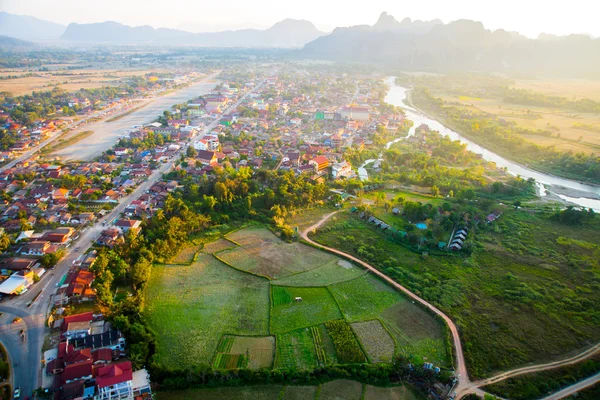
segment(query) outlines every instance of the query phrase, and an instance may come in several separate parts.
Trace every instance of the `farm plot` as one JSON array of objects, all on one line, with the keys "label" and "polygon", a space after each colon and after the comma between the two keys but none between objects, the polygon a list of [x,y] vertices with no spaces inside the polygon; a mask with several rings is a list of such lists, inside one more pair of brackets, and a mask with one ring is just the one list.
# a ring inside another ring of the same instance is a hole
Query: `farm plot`
[{"label": "farm plot", "polygon": [[444,366],[448,364],[448,356],[446,350],[442,325],[432,316],[418,306],[410,302],[406,298],[384,283],[372,276],[366,275],[353,280],[329,286],[331,292],[337,301],[344,316],[350,322],[362,322],[366,320],[381,319],[392,335],[397,345],[396,354],[420,358],[426,358],[430,361]]},{"label": "farm plot", "polygon": [[249,228],[232,233],[228,238],[242,247],[236,248],[219,253],[220,258],[237,268],[274,279],[314,269],[334,261],[337,257],[321,251],[299,243],[287,243],[281,240],[266,228]]},{"label": "farm plot", "polygon": [[378,279],[370,275],[364,275],[353,280],[333,285],[329,287],[333,295],[337,301],[346,319],[350,322],[358,322],[375,318],[384,310],[399,302],[406,302],[405,298],[391,287]]},{"label": "farm plot", "polygon": [[319,396],[319,400],[359,400],[362,396],[362,384],[358,382],[349,380],[335,380],[321,385]]},{"label": "farm plot", "polygon": [[272,281],[272,285],[295,286],[325,286],[350,280],[367,273],[366,271],[342,259],[336,259],[322,266],[312,270],[285,277]]},{"label": "farm plot", "polygon": [[[308,327],[332,320],[338,319],[342,317],[339,309],[333,297],[327,288],[312,288],[271,286],[272,292],[271,327],[271,333],[275,334],[288,332],[300,328]],[[296,298],[302,299],[296,302]]]},{"label": "farm plot", "polygon": [[406,386],[390,387],[380,387],[369,385],[365,385],[364,400],[419,400],[421,397],[414,393],[411,389]]},{"label": "farm plot", "polygon": [[289,400],[298,400],[315,399],[316,394],[317,390],[317,386],[286,386],[284,394],[282,399]]},{"label": "farm plot", "polygon": [[334,343],[337,357],[341,363],[362,363],[366,361],[365,356],[351,328],[345,320],[326,321],[325,326]]},{"label": "farm plot", "polygon": [[250,335],[268,335],[269,308],[269,286],[267,280],[234,270],[207,254],[199,254],[196,262],[189,266],[177,266],[157,265],[153,267],[153,271],[146,294],[146,314],[149,324],[157,334],[158,350],[156,357],[159,363],[166,365],[194,366],[200,363],[211,363],[220,338],[225,334]]},{"label": "farm plot", "polygon": [[206,253],[211,254],[217,253],[227,249],[231,249],[237,246],[231,242],[221,238],[220,238],[215,241],[210,242],[205,244],[202,250],[202,252]]},{"label": "farm plot", "polygon": [[395,348],[395,344],[393,339],[383,326],[379,320],[372,320],[368,321],[350,324],[356,334],[364,349],[370,362],[374,363],[381,362],[391,362],[394,355]]},{"label": "farm plot", "polygon": [[292,368],[300,370],[310,370],[317,367],[317,357],[314,349],[313,338],[310,328],[303,328],[291,332],[278,334],[276,342],[277,348],[277,354],[275,364],[275,368]]},{"label": "farm plot", "polygon": [[269,368],[273,367],[273,361],[275,349],[275,339],[273,336],[259,337],[248,337],[236,336],[232,346],[230,349],[230,353],[235,354],[245,354],[249,356],[248,367],[252,369]]},{"label": "farm plot", "polygon": [[419,307],[409,302],[395,304],[381,313],[383,321],[396,340],[398,346],[397,353],[410,357],[427,358],[427,361],[443,366],[448,366],[448,359],[447,349],[445,345],[443,327],[429,314]]},{"label": "farm plot", "polygon": [[195,255],[200,249],[203,246],[199,245],[192,244],[185,247],[171,260],[170,264],[188,264],[192,263]]}]

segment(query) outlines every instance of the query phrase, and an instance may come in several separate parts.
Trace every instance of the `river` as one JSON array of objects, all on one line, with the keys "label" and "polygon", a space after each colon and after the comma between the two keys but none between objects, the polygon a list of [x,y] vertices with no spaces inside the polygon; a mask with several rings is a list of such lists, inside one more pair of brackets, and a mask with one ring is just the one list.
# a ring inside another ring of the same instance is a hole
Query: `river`
[{"label": "river", "polygon": [[[422,124],[428,125],[431,130],[439,131],[443,135],[447,136],[454,140],[458,140],[467,145],[467,149],[482,156],[486,160],[494,163],[500,168],[504,168],[511,175],[535,179],[538,185],[540,195],[544,196],[549,193],[555,195],[568,202],[587,208],[592,208],[596,211],[600,211],[600,187],[586,184],[572,180],[551,175],[536,171],[510,161],[499,155],[465,138],[458,133],[446,127],[438,121],[431,119],[416,109],[404,103],[408,89],[395,83],[395,77],[389,77],[386,81],[390,88],[384,100],[388,103],[400,107],[405,111],[406,117],[414,123],[407,135],[414,136],[416,128]],[[366,176],[364,166],[376,160],[367,160],[359,170],[359,176]],[[395,143],[405,138],[398,138],[386,144],[386,149]]]}]

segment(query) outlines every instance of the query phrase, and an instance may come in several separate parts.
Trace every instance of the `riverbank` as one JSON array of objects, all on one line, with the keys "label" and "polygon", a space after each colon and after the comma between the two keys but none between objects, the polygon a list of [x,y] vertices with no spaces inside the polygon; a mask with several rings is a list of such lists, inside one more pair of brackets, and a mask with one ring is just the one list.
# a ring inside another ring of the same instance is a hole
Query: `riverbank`
[{"label": "riverbank", "polygon": [[[415,105],[411,97],[412,88],[406,90],[406,99],[407,105],[415,111],[422,114],[428,118],[437,121],[446,128],[450,130],[454,130],[467,139],[507,159],[525,169],[529,169],[542,174],[550,176],[557,179],[568,179],[583,185],[588,185],[600,189],[600,185],[593,182],[583,181],[576,179],[578,177],[568,174],[559,174],[555,171],[543,168],[541,166],[525,163],[521,160],[514,157],[514,155],[496,146],[494,146],[489,143],[481,142],[477,136],[471,135],[462,131],[458,132],[457,128],[451,126],[440,116],[432,115]],[[600,193],[594,193],[594,196],[588,198],[596,199],[600,199]]]},{"label": "riverbank", "polygon": [[468,150],[481,155],[483,159],[496,164],[499,169],[503,169],[513,176],[520,176],[526,179],[532,178],[538,183],[542,184],[546,190],[556,194],[562,204],[580,206],[600,211],[600,186],[593,185],[561,177],[532,169],[510,160],[481,145],[453,130],[427,113],[415,107],[411,101],[405,102],[409,96],[409,89],[396,84],[394,77],[389,77],[386,81],[390,88],[385,99],[386,103],[400,107],[404,110],[407,118],[413,121],[414,125],[409,132],[409,136],[414,135],[414,129],[423,123],[432,129],[453,140],[457,140],[466,145]]}]

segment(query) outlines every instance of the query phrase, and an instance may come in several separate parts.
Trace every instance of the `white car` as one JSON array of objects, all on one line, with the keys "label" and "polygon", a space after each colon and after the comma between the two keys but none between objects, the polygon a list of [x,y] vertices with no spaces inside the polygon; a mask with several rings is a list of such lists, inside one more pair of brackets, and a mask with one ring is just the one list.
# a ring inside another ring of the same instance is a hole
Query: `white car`
[{"label": "white car", "polygon": [[21,393],[21,389],[18,387],[17,387],[14,392],[13,398],[16,399],[20,398]]}]

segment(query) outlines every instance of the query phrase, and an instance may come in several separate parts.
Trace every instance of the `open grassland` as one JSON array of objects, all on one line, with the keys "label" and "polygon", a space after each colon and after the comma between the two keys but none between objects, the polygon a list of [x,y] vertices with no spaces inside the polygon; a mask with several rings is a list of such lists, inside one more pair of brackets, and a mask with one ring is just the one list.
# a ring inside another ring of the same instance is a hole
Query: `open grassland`
[{"label": "open grassland", "polygon": [[541,130],[551,132],[552,136],[542,135],[522,135],[525,139],[541,145],[554,146],[559,150],[588,153],[597,153],[600,148],[600,114],[586,113],[549,107],[506,103],[500,98],[469,99],[465,100],[455,96],[443,95],[442,98],[450,103],[463,109],[473,111],[478,110],[492,114],[508,121],[515,122],[518,126],[532,130]]},{"label": "open grassland", "polygon": [[418,400],[423,399],[408,386],[380,387],[365,385],[358,382],[346,380],[339,380],[330,382],[317,386],[293,386],[269,385],[238,387],[225,387],[164,392],[160,391],[155,394],[156,400],[221,400],[225,399],[248,400],[333,400],[361,399],[364,392],[364,400]]},{"label": "open grassland", "polygon": [[[130,70],[121,69],[117,70],[85,69],[76,69],[72,70],[65,70],[36,72],[31,76],[21,77],[14,79],[1,80],[0,85],[3,91],[7,91],[14,95],[23,95],[30,94],[34,91],[50,91],[57,86],[69,92],[78,90],[82,88],[86,89],[117,85],[124,81],[127,77],[143,75],[151,71],[145,70],[138,70],[134,69]],[[11,75],[23,75],[27,72],[6,72],[0,68],[0,76]]]},{"label": "open grassland", "polygon": [[307,209],[298,211],[293,215],[287,217],[287,222],[290,226],[294,227],[298,227],[298,230],[301,231],[313,224],[315,221],[319,220],[322,216],[336,210],[332,207],[317,207],[319,208]]},{"label": "open grassland", "polygon": [[[333,297],[327,288],[312,288],[294,287],[272,286],[272,298],[273,300],[271,312],[271,333],[275,334],[288,332],[300,328],[310,327],[327,321],[341,318],[342,316],[338,307]],[[296,301],[297,296],[301,298],[301,301]]]},{"label": "open grassland", "polygon": [[[532,362],[540,362],[563,357],[566,353],[580,349],[600,340],[600,310],[595,306],[600,303],[599,219],[577,226],[569,225],[523,210],[507,209],[501,218],[488,229],[476,229],[472,231],[476,246],[471,256],[425,256],[411,251],[388,240],[386,236],[348,213],[339,213],[337,220],[326,224],[328,231],[319,231],[312,237],[321,243],[346,251],[378,267],[388,275],[446,312],[459,326],[470,373],[477,377]],[[438,348],[437,344],[445,335],[444,330],[422,323],[429,314],[405,300],[381,312],[383,322],[396,340],[401,353],[404,337],[406,349]],[[344,314],[355,318],[369,315],[364,304],[353,305],[337,293],[336,288],[350,285],[351,281],[330,287]],[[360,290],[362,297],[368,299],[369,291]],[[415,308],[403,310],[406,306]]]},{"label": "open grassland", "polygon": [[588,99],[600,101],[600,80],[576,79],[552,79],[552,80],[540,78],[541,79],[516,79],[514,87],[521,89],[526,89],[552,96],[567,97],[571,99]]},{"label": "open grassland", "polygon": [[233,249],[220,252],[217,256],[236,268],[273,279],[291,275],[313,269],[338,259],[330,254],[306,246],[299,243],[287,243],[282,241],[266,228],[260,227],[240,230],[228,235],[229,239],[240,246]]},{"label": "open grassland", "polygon": [[381,362],[391,362],[394,355],[395,347],[395,342],[378,319],[368,321],[350,324],[362,345],[370,362],[374,363]]},{"label": "open grassland", "polygon": [[211,363],[220,338],[224,334],[247,335],[268,335],[269,305],[269,286],[267,280],[234,270],[209,255],[201,254],[191,266],[173,266],[157,265],[153,267],[152,276],[148,286],[145,314],[151,327],[157,332],[158,351],[157,356],[158,362],[167,365],[192,366],[201,363]]},{"label": "open grassland", "polygon": [[313,337],[310,328],[302,328],[297,330],[277,335],[277,352],[275,364],[275,368],[294,368],[298,370],[311,370],[317,367],[317,357],[313,343]]}]

